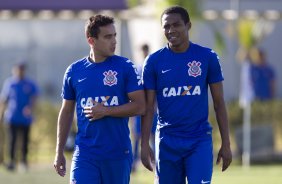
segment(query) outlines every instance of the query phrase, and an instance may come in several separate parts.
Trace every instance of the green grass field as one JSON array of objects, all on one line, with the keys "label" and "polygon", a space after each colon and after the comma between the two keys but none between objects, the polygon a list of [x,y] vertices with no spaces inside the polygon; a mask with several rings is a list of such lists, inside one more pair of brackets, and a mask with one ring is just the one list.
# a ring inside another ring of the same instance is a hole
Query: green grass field
[{"label": "green grass field", "polygon": [[[223,174],[218,166],[214,166],[213,184],[282,184],[282,165],[253,166],[248,169],[245,169],[240,166],[233,165],[225,172]],[[68,184],[68,180],[69,174],[64,177],[60,177],[57,175],[52,167],[51,162],[50,165],[46,164],[41,164],[31,165],[28,172],[23,172],[19,171],[11,172],[6,171],[2,165],[0,168],[0,184],[57,184]],[[131,184],[153,184],[154,174],[144,169],[144,167],[140,166],[137,171],[137,172],[132,174],[131,179]]]}]

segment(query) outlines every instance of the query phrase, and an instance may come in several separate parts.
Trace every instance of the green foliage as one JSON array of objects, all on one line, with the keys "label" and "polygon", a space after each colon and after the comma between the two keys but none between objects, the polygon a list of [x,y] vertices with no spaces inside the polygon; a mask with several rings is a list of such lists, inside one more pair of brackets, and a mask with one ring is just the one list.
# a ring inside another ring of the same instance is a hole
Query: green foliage
[{"label": "green foliage", "polygon": [[207,23],[209,26],[209,27],[212,31],[214,35],[215,45],[214,49],[219,56],[222,56],[224,51],[226,47],[226,45],[223,35],[217,26],[211,22],[207,22]]},{"label": "green foliage", "polygon": [[33,127],[32,135],[35,139],[33,140],[34,144],[36,142],[41,143],[44,141],[43,140],[47,142],[55,142],[56,140],[56,134],[57,120],[59,109],[60,108],[52,104],[47,101],[40,101],[37,106],[36,111],[35,121]]},{"label": "green foliage", "polygon": [[241,46],[246,49],[249,49],[255,45],[255,40],[253,34],[254,21],[242,19],[240,19],[238,25],[238,37],[240,45]]},{"label": "green foliage", "polygon": [[222,56],[223,54],[224,49],[225,51],[226,46],[225,41],[223,37],[223,36],[219,30],[214,30],[215,42],[215,50],[218,54],[218,55]]},{"label": "green foliage", "polygon": [[34,124],[32,126],[31,139],[29,155],[31,161],[36,161],[45,159],[45,160],[50,158],[50,155],[52,158],[55,153],[56,140],[57,120],[59,109],[59,107],[47,101],[39,101],[36,108]]},{"label": "green foliage", "polygon": [[282,102],[280,101],[272,100],[274,101],[261,102],[263,101],[257,101],[252,104],[252,122],[257,123],[277,123],[281,125],[282,125],[282,115],[281,111],[282,107]]},{"label": "green foliage", "polygon": [[[57,116],[58,118],[59,107],[47,101],[39,101],[36,106],[35,113],[35,119],[33,125],[32,123],[31,132],[29,150],[29,160],[32,162],[44,159],[50,159],[50,155],[53,159],[54,153],[55,155],[56,138]],[[4,158],[6,162],[8,157],[7,151],[8,149],[8,133],[5,132],[5,127],[1,126],[0,125],[1,143],[4,145],[0,146],[4,149]],[[21,148],[17,149],[18,153]],[[20,144],[16,145],[20,147]],[[17,156],[20,154],[16,154]]]},{"label": "green foliage", "polygon": [[[282,131],[282,115],[281,111],[282,107],[282,101],[280,100],[275,100],[271,101],[265,101],[263,102],[259,101],[255,101],[252,103],[251,110],[251,122],[252,126],[262,124],[268,124],[273,126],[274,132],[276,140],[275,139],[276,144],[281,144],[279,138],[280,140],[280,134]],[[242,126],[243,122],[243,110],[239,105],[238,101],[228,102],[227,107],[228,117],[230,129],[231,136],[231,140],[235,140],[234,137],[235,129]],[[212,109],[212,105],[210,105],[210,113],[209,120],[214,128],[214,131],[213,131],[215,143],[217,145],[219,145],[221,141],[217,123],[215,116],[214,110]],[[281,149],[281,145],[279,145],[277,149]],[[236,143],[232,143],[233,147]]]},{"label": "green foliage", "polygon": [[141,0],[127,0],[127,5],[128,3],[129,8],[132,8],[138,5],[140,1]]},{"label": "green foliage", "polygon": [[[275,100],[271,101],[254,101],[252,104],[251,116],[251,120],[253,124],[274,123],[279,123],[282,129],[282,115],[281,111],[282,107],[282,101],[278,100]],[[227,104],[228,117],[230,125],[230,128],[233,129],[241,125],[242,125],[242,122],[243,110],[239,107],[239,103],[236,101],[232,101]],[[212,106],[209,107],[211,107],[210,112],[210,120],[215,127],[216,122],[215,115],[213,111]]]}]

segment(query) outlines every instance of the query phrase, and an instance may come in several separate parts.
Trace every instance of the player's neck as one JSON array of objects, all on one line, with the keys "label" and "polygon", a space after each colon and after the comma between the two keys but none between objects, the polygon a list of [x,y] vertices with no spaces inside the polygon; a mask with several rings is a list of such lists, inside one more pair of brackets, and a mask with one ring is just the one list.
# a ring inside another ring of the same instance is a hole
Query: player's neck
[{"label": "player's neck", "polygon": [[172,51],[176,53],[181,53],[185,52],[189,49],[190,45],[190,42],[187,42],[180,45],[176,46],[173,46],[169,44],[169,46]]},{"label": "player's neck", "polygon": [[89,56],[89,57],[91,61],[92,62],[96,63],[100,63],[105,61],[107,57],[102,56],[98,54],[95,54],[91,49]]}]

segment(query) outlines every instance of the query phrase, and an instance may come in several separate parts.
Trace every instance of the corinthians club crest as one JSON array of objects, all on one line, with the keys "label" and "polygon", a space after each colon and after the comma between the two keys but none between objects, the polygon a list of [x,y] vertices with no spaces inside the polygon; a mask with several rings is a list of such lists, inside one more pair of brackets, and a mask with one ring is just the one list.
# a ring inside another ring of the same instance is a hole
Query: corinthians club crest
[{"label": "corinthians club crest", "polygon": [[200,67],[201,65],[201,63],[194,60],[195,61],[190,62],[187,64],[189,68],[188,71],[189,76],[191,76],[195,77],[200,76],[202,71]]},{"label": "corinthians club crest", "polygon": [[110,71],[106,71],[102,74],[105,76],[103,80],[104,84],[105,85],[112,86],[117,84],[117,79],[116,75],[119,74],[115,71],[109,70]]}]

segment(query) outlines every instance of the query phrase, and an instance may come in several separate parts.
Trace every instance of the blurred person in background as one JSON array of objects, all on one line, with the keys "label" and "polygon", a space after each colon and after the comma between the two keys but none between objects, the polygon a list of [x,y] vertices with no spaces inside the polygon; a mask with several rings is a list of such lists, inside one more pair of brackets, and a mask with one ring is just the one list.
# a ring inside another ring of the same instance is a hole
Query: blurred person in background
[{"label": "blurred person in background", "polygon": [[128,59],[114,54],[116,46],[116,31],[113,18],[105,15],[96,15],[89,18],[86,23],[85,28],[86,39],[90,47],[90,52],[88,56],[73,63],[68,67],[65,73],[62,91],[62,106],[58,117],[56,154],[54,162],[55,169],[60,176],[64,176],[66,172],[66,162],[64,154],[64,149],[69,132],[73,119],[75,108],[76,108],[78,131],[76,137],[74,154],[73,155],[70,173],[70,183],[81,184],[129,184],[132,161],[132,149],[129,134],[128,117],[144,114],[145,110],[145,97],[141,79],[134,64]]},{"label": "blurred person in background", "polygon": [[254,49],[251,55],[252,56],[251,63],[250,72],[251,80],[253,88],[255,99],[262,101],[269,100],[273,99],[275,96],[276,87],[275,74],[273,67],[267,62],[265,51],[262,49]]},{"label": "blurred person in background", "polygon": [[189,31],[191,27],[190,19],[187,10],[179,6],[174,6],[166,9],[161,16],[161,22],[164,33],[169,43],[166,46],[148,56],[145,62],[143,70],[143,81],[146,97],[146,114],[142,116],[141,129],[141,159],[144,166],[148,169],[152,171],[153,156],[149,144],[150,133],[154,111],[154,104],[156,99],[158,106],[158,120],[155,143],[155,156],[156,160],[155,183],[166,184],[186,184],[186,178],[189,184],[207,184],[211,183],[213,167],[213,153],[212,128],[208,120],[208,87],[210,89],[217,121],[221,137],[221,146],[217,158],[217,165],[223,160],[222,171],[225,171],[229,166],[232,160],[232,155],[230,146],[229,129],[227,114],[223,94],[223,77],[221,68],[217,54],[211,49],[198,45],[189,41]]},{"label": "blurred person in background", "polygon": [[[135,172],[139,161],[140,159],[139,149],[141,136],[141,116],[136,116],[132,118],[133,120],[133,158],[132,171]],[[155,110],[151,132],[150,141],[151,146],[153,149],[153,151],[155,147],[154,145],[155,133],[157,121],[157,115],[156,110]],[[143,57],[144,60],[149,54],[150,49],[148,44],[144,43],[146,44],[142,44],[141,49]],[[142,73],[142,69],[143,61],[142,64],[138,66],[137,67],[138,72],[140,75],[141,77]]]},{"label": "blurred person in background", "polygon": [[12,69],[12,76],[5,80],[3,85],[1,94],[0,99],[0,112],[1,122],[5,122],[7,126],[9,151],[9,162],[7,165],[7,169],[11,171],[15,169],[16,163],[16,150],[17,140],[21,140],[21,162],[26,170],[28,166],[28,159],[27,161],[28,153],[29,139],[30,131],[33,120],[33,112],[37,97],[38,93],[38,88],[36,82],[26,77],[26,64],[23,62],[16,64]]}]

